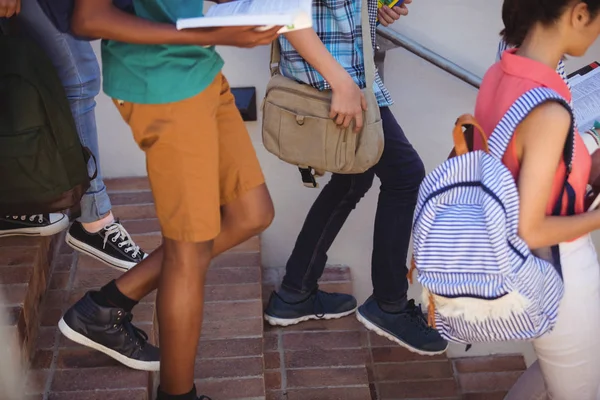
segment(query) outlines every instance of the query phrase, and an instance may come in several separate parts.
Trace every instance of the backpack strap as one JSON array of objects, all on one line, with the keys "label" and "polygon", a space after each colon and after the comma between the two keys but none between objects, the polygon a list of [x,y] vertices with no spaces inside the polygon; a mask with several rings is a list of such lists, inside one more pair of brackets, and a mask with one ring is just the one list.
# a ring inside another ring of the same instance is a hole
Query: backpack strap
[{"label": "backpack strap", "polygon": [[[549,101],[555,101],[562,105],[569,112],[571,119],[571,126],[568,133],[563,150],[563,161],[565,165],[565,174],[563,186],[563,190],[554,205],[552,215],[557,216],[561,214],[564,196],[567,196],[567,215],[575,215],[575,204],[576,196],[575,191],[568,181],[572,168],[572,164],[575,154],[575,120],[571,106],[565,99],[552,89],[544,88],[534,88],[522,95],[510,108],[496,127],[493,132],[488,141],[490,154],[501,160],[505,153],[509,143],[512,138],[517,127],[535,108]],[[562,272],[560,260],[560,254],[558,246],[552,246],[553,265],[562,278]]]},{"label": "backpack strap", "polygon": [[492,133],[488,141],[490,154],[499,159],[502,159],[518,125],[538,106],[549,101],[554,101],[564,106],[571,116],[571,127],[569,131],[563,152],[563,159],[567,168],[567,175],[570,173],[574,154],[575,126],[575,119],[570,105],[565,99],[552,89],[544,88],[534,88],[519,97],[506,113]]}]

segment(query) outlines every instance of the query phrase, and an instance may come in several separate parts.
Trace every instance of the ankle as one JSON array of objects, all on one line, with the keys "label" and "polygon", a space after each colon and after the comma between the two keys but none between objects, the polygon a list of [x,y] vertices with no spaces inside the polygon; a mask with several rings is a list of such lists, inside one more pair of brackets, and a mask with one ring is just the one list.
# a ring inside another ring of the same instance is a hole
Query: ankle
[{"label": "ankle", "polygon": [[115,219],[111,211],[107,215],[100,219],[100,220],[89,223],[82,223],[83,228],[88,232],[91,233],[96,233],[98,232],[115,221]]},{"label": "ankle", "polygon": [[156,400],[197,400],[197,396],[196,389],[195,385],[194,385],[191,391],[188,392],[183,394],[174,395],[166,393],[162,391],[160,386],[159,386]]},{"label": "ankle", "polygon": [[92,292],[92,299],[99,305],[105,307],[117,307],[122,309],[127,312],[131,312],[132,310],[139,302],[128,297],[121,292],[118,287],[115,280],[113,280],[101,288],[99,292]]},{"label": "ankle", "polygon": [[279,296],[284,302],[292,304],[295,303],[300,303],[308,299],[313,292],[302,292],[294,290],[289,289],[282,285],[280,289],[276,292]]},{"label": "ankle", "polygon": [[405,299],[399,301],[391,302],[384,301],[378,300],[376,299],[377,304],[382,311],[386,313],[395,314],[397,314],[403,312],[406,308],[407,304],[407,300]]}]

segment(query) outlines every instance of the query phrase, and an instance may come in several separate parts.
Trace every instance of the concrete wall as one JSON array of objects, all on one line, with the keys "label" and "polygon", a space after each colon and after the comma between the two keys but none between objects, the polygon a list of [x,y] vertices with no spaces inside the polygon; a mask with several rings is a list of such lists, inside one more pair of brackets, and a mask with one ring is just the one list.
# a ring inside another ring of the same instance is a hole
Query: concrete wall
[{"label": "concrete wall", "polygon": [[[473,88],[402,49],[395,49],[387,53],[385,65],[386,83],[396,101],[393,110],[408,136],[421,155],[428,169],[433,168],[443,160],[451,147],[451,129],[457,116],[466,112],[472,112],[476,93]],[[396,24],[394,28],[481,77],[495,59],[499,31],[502,26],[500,16],[501,0],[417,0],[410,8],[410,15]],[[266,152],[261,144],[259,123],[247,123],[267,178],[267,182],[275,203],[277,216],[272,226],[263,236],[263,259],[266,266],[284,265],[307,211],[318,192],[301,186],[296,169],[278,160]],[[353,270],[356,296],[362,301],[371,293],[370,262],[373,223],[378,191],[377,182],[352,215],[330,251],[330,262],[349,265]],[[103,94],[98,100],[97,114],[100,136],[102,165],[105,176],[112,177],[145,175],[144,157],[134,144],[130,133],[109,100]],[[268,47],[249,50],[223,48],[219,50],[226,61],[225,73],[233,86],[255,86],[260,102],[268,79]],[[528,345],[475,346],[468,354],[524,351],[531,361],[531,352]],[[596,46],[584,60],[569,60],[568,69],[573,71],[599,54],[600,46]],[[463,349],[454,346],[451,354],[460,355]],[[419,288],[411,288],[412,296],[418,296]]]}]

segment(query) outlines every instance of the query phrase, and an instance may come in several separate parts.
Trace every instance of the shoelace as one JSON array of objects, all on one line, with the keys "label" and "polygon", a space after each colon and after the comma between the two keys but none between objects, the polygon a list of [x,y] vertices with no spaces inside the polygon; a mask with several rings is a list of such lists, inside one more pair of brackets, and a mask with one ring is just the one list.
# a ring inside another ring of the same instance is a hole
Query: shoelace
[{"label": "shoelace", "polygon": [[428,333],[435,330],[427,324],[427,319],[423,313],[420,304],[416,305],[413,299],[408,301],[407,308],[407,312],[413,319],[418,321],[420,326],[421,331]]},{"label": "shoelace", "polygon": [[131,341],[135,341],[135,345],[143,349],[149,339],[146,333],[132,324],[133,314],[129,313],[120,321],[120,330],[125,332],[125,334],[129,339]]},{"label": "shoelace", "polygon": [[[326,312],[325,311],[325,307],[323,301],[323,297],[327,296],[331,296],[335,294],[329,293],[317,290],[316,293],[316,297],[314,305],[314,314],[317,318],[322,319],[324,318]],[[317,305],[319,305],[321,313],[317,309]]]},{"label": "shoelace", "polygon": [[31,222],[35,222],[36,218],[38,223],[40,223],[40,224],[44,222],[44,219],[42,214],[38,214],[36,215],[32,215],[12,216],[6,216],[6,219],[18,220],[25,221],[29,220]]},{"label": "shoelace", "polygon": [[106,234],[104,240],[103,247],[105,247],[108,240],[110,239],[114,243],[120,240],[118,244],[119,248],[125,247],[124,252],[127,253],[132,252],[131,257],[136,258],[140,252],[140,247],[135,244],[123,226],[118,222],[114,222],[105,228]]}]

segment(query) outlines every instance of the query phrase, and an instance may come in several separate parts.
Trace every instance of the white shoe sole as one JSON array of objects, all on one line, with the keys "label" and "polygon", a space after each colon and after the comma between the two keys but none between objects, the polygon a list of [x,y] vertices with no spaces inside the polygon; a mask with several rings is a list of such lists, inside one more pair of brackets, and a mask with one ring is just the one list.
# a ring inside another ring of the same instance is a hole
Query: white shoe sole
[{"label": "white shoe sole", "polygon": [[311,320],[326,320],[337,319],[345,317],[355,313],[357,308],[341,313],[335,314],[326,314],[320,317],[313,314],[293,319],[277,318],[264,313],[264,318],[270,325],[275,326],[282,326],[284,327],[293,325]]},{"label": "white shoe sole", "polygon": [[359,309],[356,313],[357,320],[365,326],[369,330],[396,343],[401,346],[414,353],[425,356],[432,356],[442,354],[447,351],[448,345],[443,350],[435,352],[429,352],[418,349],[400,340],[386,331],[374,324],[361,314]]},{"label": "white shoe sole", "polygon": [[69,227],[69,220],[67,216],[63,214],[63,217],[51,224],[41,227],[36,227],[15,229],[4,231],[0,231],[0,237],[19,236],[51,236],[63,231]]},{"label": "white shoe sole", "polygon": [[74,238],[68,232],[65,240],[68,245],[74,249],[108,265],[109,266],[119,270],[125,272],[134,267],[138,263],[124,261],[113,257],[106,254],[98,250],[93,247],[86,244]]},{"label": "white shoe sole", "polygon": [[150,371],[160,371],[160,362],[158,361],[147,362],[131,359],[115,351],[97,343],[78,333],[69,327],[62,317],[58,325],[59,329],[63,335],[72,341],[103,353],[124,365],[135,370]]}]

